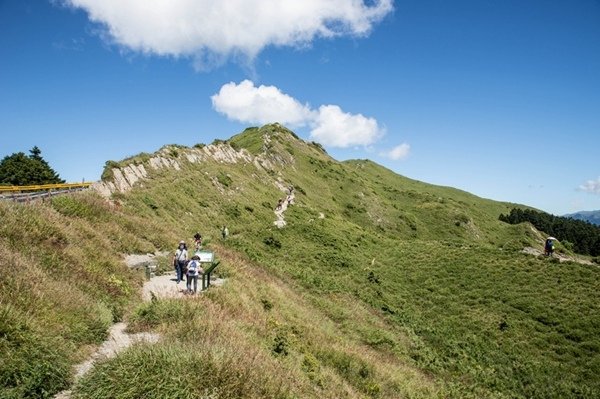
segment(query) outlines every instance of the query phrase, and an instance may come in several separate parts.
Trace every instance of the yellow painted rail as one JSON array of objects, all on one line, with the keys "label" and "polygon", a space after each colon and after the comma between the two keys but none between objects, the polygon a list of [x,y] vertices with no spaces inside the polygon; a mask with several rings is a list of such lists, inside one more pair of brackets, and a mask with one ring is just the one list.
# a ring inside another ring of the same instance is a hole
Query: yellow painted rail
[{"label": "yellow painted rail", "polygon": [[0,193],[8,193],[23,192],[40,191],[61,190],[68,189],[87,188],[93,183],[65,183],[61,184],[51,184],[39,185],[17,186],[4,186],[0,185]]}]

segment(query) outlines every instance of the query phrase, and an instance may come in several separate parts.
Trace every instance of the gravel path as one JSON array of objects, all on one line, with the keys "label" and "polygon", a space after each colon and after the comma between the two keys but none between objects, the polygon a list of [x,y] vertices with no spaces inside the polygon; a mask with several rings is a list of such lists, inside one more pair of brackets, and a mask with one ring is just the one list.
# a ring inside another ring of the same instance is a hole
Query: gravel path
[{"label": "gravel path", "polygon": [[[93,366],[96,361],[113,357],[136,342],[142,342],[153,343],[159,341],[160,335],[153,333],[146,333],[130,334],[125,331],[127,326],[126,324],[121,322],[113,325],[110,329],[108,338],[88,360],[75,366],[74,382],[76,382],[88,372]],[[53,398],[58,399],[71,399],[71,391],[67,390],[59,393]]]},{"label": "gravel path", "polygon": [[[144,301],[148,301],[152,299],[152,294],[154,294],[156,298],[162,299],[166,298],[183,297],[186,292],[186,284],[184,280],[179,284],[176,283],[176,276],[175,271],[171,273],[154,277],[145,283],[143,288],[142,295]],[[211,286],[221,286],[223,283],[223,279],[212,277],[211,280]],[[200,275],[198,282],[198,292],[201,292],[202,278]]]},{"label": "gravel path", "polygon": [[[74,381],[75,383],[89,371],[93,368],[95,361],[114,357],[120,352],[137,342],[155,343],[160,339],[160,335],[153,333],[146,333],[130,334],[126,332],[127,324],[121,322],[113,325],[109,331],[109,336],[105,342],[85,361],[75,366],[75,370]],[[173,272],[169,274],[153,277],[145,283],[142,290],[142,297],[144,301],[150,301],[153,293],[157,298],[184,298],[186,286],[184,282],[176,285],[176,274]],[[129,266],[135,265],[146,264],[153,261],[154,255],[149,254],[147,255],[130,255],[126,258]],[[71,391],[67,390],[61,392],[54,396],[54,399],[71,399]],[[223,284],[223,279],[213,278],[210,285],[219,286]],[[199,283],[198,290],[201,290],[202,281],[199,278]]]}]

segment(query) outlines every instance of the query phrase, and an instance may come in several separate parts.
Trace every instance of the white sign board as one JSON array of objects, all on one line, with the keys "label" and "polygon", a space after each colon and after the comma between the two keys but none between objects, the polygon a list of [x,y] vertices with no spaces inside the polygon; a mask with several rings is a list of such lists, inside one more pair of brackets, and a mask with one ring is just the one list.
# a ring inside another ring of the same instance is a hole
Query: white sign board
[{"label": "white sign board", "polygon": [[212,263],[214,259],[214,253],[211,251],[198,251],[194,253],[201,259],[199,261],[202,263]]}]

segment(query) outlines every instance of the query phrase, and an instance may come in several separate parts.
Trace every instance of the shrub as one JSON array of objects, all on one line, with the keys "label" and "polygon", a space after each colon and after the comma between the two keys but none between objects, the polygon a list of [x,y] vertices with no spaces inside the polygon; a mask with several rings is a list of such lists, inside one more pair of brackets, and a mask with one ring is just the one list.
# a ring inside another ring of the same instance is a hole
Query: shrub
[{"label": "shrub", "polygon": [[265,244],[268,246],[278,249],[280,249],[282,246],[280,241],[272,236],[270,236],[263,239],[264,244]]},{"label": "shrub", "polygon": [[289,343],[287,334],[284,330],[280,329],[275,336],[273,345],[272,350],[275,355],[286,356],[289,354]]},{"label": "shrub", "polygon": [[107,181],[112,180],[114,176],[113,171],[113,169],[121,168],[120,167],[119,163],[111,160],[105,162],[105,165],[103,171],[101,175],[101,180],[103,181]]},{"label": "shrub", "polygon": [[221,184],[226,187],[229,187],[232,183],[233,181],[229,175],[223,172],[219,172],[216,177],[220,184]]},{"label": "shrub", "polygon": [[266,298],[262,298],[261,301],[264,310],[267,311],[271,310],[273,308],[273,304],[270,300]]}]

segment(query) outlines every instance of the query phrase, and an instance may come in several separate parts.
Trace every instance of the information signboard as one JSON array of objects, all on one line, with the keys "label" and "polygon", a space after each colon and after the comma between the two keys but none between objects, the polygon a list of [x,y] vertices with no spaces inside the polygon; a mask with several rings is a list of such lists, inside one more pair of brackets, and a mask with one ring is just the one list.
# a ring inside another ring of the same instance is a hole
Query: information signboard
[{"label": "information signboard", "polygon": [[202,263],[212,263],[214,259],[214,253],[211,251],[198,251],[194,254],[197,255],[200,259],[199,261]]}]

